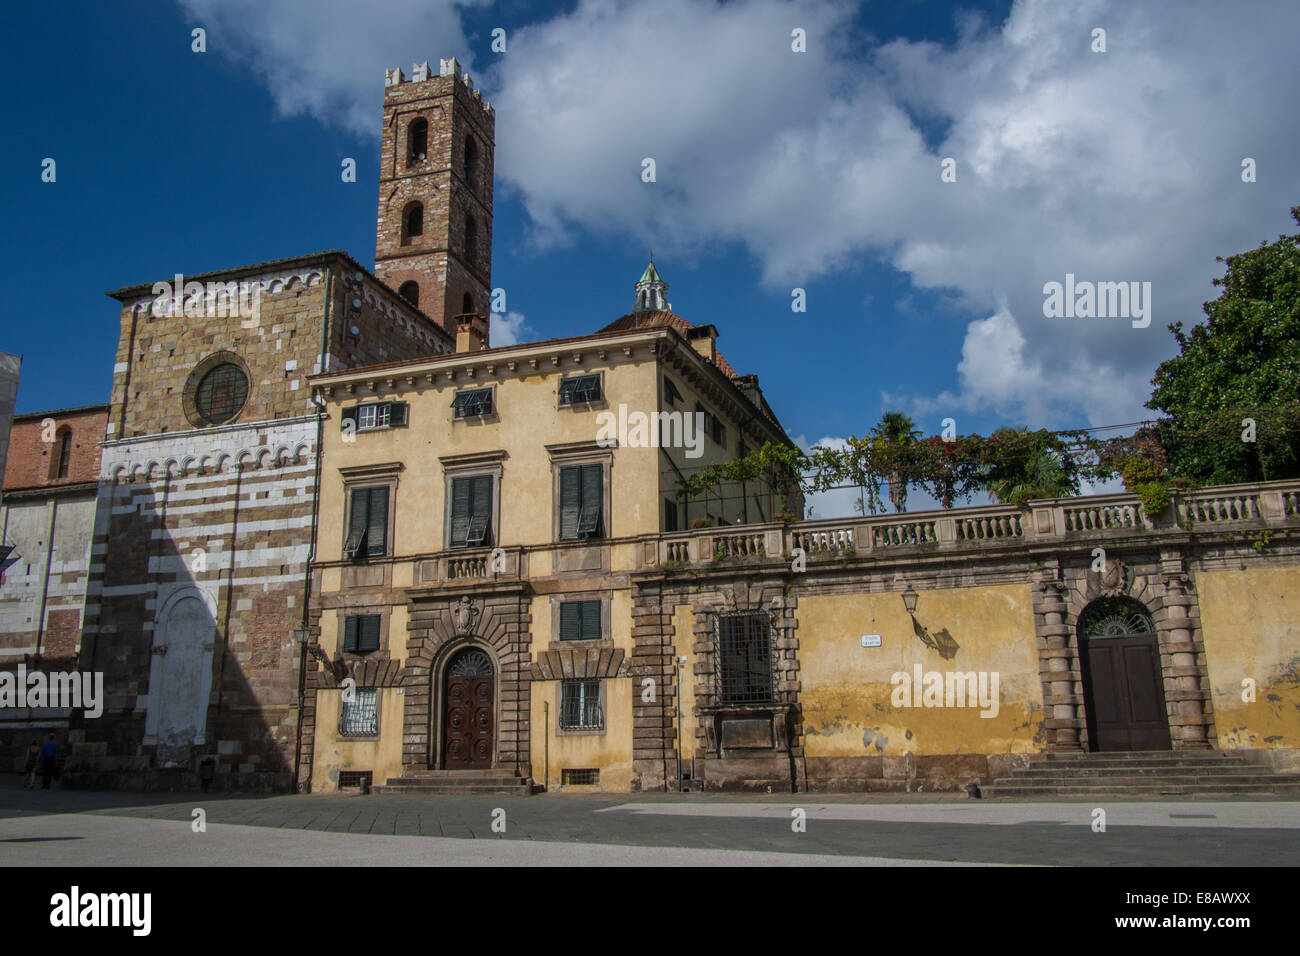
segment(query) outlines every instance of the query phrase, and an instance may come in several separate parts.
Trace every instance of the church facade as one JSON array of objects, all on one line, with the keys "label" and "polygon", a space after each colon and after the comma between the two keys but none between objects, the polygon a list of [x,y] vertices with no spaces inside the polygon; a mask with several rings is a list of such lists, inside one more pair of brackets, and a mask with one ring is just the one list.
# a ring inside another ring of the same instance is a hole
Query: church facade
[{"label": "church facade", "polygon": [[[1300,569],[1300,481],[1196,490],[1152,516],[1130,494],[808,522],[799,496],[740,481],[690,501],[678,492],[682,475],[788,438],[753,375],[737,372],[719,349],[719,325],[680,316],[653,261],[634,285],[629,311],[557,339],[494,347],[490,327],[494,113],[453,59],[386,74],[374,271],[336,250],[118,288],[120,334],[108,406],[75,411],[77,434],[102,431],[64,488],[46,448],[35,484],[6,476],[5,521],[61,558],[0,582],[0,671],[50,656],[104,677],[104,712],[49,715],[71,749],[66,780],[74,786],[192,787],[199,759],[215,757],[219,789],[325,791],[370,786],[410,791],[571,789],[950,790],[1031,771],[1034,759],[1096,753],[1234,754],[1241,785],[1270,789],[1300,767],[1300,688],[1295,679]],[[40,525],[56,506],[69,525]]]}]

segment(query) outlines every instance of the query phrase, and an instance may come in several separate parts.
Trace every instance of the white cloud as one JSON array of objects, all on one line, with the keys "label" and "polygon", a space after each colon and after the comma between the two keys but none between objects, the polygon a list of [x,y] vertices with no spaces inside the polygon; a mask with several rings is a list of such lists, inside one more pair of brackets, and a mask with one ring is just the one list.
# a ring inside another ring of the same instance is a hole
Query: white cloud
[{"label": "white cloud", "polygon": [[517,344],[522,341],[526,341],[532,336],[533,330],[526,323],[524,314],[516,311],[509,311],[503,314],[493,313],[489,318],[489,338],[492,346],[497,347]]},{"label": "white cloud", "polygon": [[[1153,367],[1174,349],[1165,324],[1197,321],[1222,269],[1214,260],[1292,228],[1287,212],[1300,188],[1300,128],[1291,120],[1287,92],[1300,87],[1300,65],[1289,39],[1300,34],[1300,5],[1243,0],[1226,16],[1217,0],[1135,4],[1117,0],[1018,0],[1002,25],[963,15],[957,41],[945,46],[901,40],[873,46],[851,23],[858,9],[844,0],[657,0],[581,0],[561,17],[511,30],[509,50],[479,79],[497,106],[496,176],[527,208],[535,244],[562,242],[582,231],[654,248],[664,258],[705,255],[723,242],[743,243],[775,292],[877,257],[907,274],[917,288],[938,291],[976,318],[950,330],[964,342],[948,393],[913,400],[988,409],[1030,423],[1114,422],[1141,417]],[[244,0],[182,0],[184,8],[220,26],[225,46],[265,77],[281,110],[309,113],[374,137],[382,67],[466,49],[454,8],[405,0],[375,9],[331,0],[322,12]],[[1146,280],[1153,284],[1152,325],[1134,330],[1127,320],[1050,320],[1042,317],[1042,285],[1068,273],[1084,280]],[[1240,161],[1248,155],[1259,162],[1259,182],[1240,182]],[[1106,27],[1109,53],[1090,53],[1091,29]],[[808,53],[790,52],[792,27],[807,30]],[[957,159],[958,182],[939,181],[943,157]],[[656,159],[657,183],[640,181],[642,158]]]}]

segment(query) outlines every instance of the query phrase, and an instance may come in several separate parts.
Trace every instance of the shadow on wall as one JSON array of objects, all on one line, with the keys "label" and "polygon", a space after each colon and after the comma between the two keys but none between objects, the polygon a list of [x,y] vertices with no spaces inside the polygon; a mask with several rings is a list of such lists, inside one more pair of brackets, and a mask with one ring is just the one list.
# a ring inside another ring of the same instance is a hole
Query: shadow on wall
[{"label": "shadow on wall", "polygon": [[[99,625],[82,639],[80,670],[104,672],[104,708],[99,719],[74,714],[65,785],[102,789],[198,790],[200,762],[205,755],[216,759],[213,789],[290,790],[296,741],[297,648],[292,635],[301,618],[302,576],[281,587],[247,582],[258,543],[239,529],[239,514],[220,504],[210,514],[185,514],[202,496],[167,503],[186,484],[186,478],[123,484],[101,483],[96,539],[108,541],[98,596],[91,592],[87,625]],[[230,490],[207,488],[208,494],[238,500],[238,475],[232,475]],[[268,709],[279,710],[281,718],[274,725],[267,718]]]}]

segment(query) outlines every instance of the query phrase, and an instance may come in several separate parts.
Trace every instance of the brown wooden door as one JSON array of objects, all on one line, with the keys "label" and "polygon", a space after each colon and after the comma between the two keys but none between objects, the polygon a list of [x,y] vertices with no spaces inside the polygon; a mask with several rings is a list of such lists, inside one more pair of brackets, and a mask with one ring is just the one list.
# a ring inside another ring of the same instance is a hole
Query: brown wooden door
[{"label": "brown wooden door", "polygon": [[1171,745],[1155,634],[1125,634],[1121,636],[1091,637],[1084,640],[1083,673],[1089,735],[1092,751],[1170,750]]},{"label": "brown wooden door", "polygon": [[475,650],[459,655],[449,667],[444,696],[444,720],[445,734],[444,767],[448,769],[468,769],[491,768],[494,748],[494,675],[490,660],[484,652]]}]

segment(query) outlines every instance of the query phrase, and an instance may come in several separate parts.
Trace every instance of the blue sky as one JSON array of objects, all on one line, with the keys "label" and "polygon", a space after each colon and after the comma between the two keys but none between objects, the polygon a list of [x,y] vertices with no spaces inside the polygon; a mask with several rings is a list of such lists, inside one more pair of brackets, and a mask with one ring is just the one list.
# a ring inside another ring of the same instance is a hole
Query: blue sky
[{"label": "blue sky", "polygon": [[[810,442],[864,432],[889,408],[909,411],[928,434],[953,416],[961,433],[1020,423],[1066,428],[1140,419],[1155,365],[1173,352],[1169,321],[1197,322],[1223,256],[1290,230],[1287,209],[1300,200],[1299,136],[1288,96],[1300,83],[1289,40],[1300,32],[1300,7],[1243,2],[1226,22],[1215,2],[782,2],[778,0],[448,4],[187,0],[25,5],[10,9],[3,42],[8,97],[3,152],[4,253],[12,302],[0,331],[0,349],[24,355],[19,413],[107,401],[118,333],[116,304],[102,293],[125,285],[337,247],[372,265],[383,68],[456,55],[498,109],[493,285],[505,289],[516,333],[529,339],[591,332],[625,312],[651,247],[678,314],[719,327],[721,348],[738,371],[755,372],[790,434]],[[1151,327],[1138,329],[1125,319],[1045,319],[1042,286],[1069,273],[1099,281],[1150,281],[1154,290]],[[641,157],[656,157],[658,182],[640,182]],[[358,183],[340,182],[342,158],[357,159]],[[192,27],[207,29],[207,53],[191,52]],[[57,183],[40,182],[43,158],[57,160]],[[957,182],[940,182],[942,159],[956,159]],[[807,313],[790,311],[793,288],[806,289]],[[1257,161],[1258,181],[1241,182],[1242,158]],[[807,52],[791,51],[792,29],[806,30]],[[506,53],[490,50],[495,27],[506,29]],[[1095,28],[1106,29],[1107,52],[1091,50]]]}]

